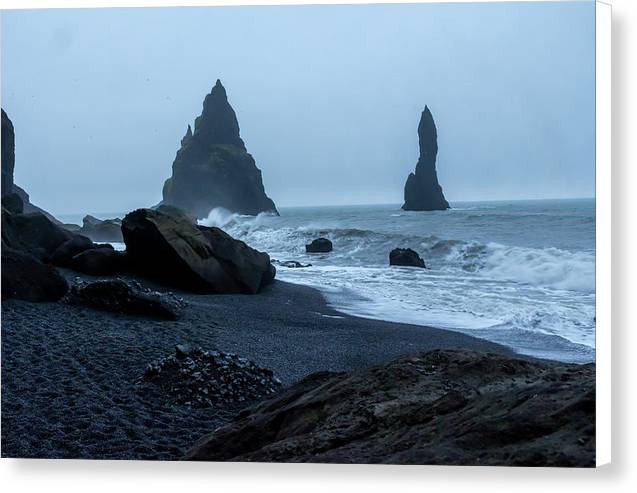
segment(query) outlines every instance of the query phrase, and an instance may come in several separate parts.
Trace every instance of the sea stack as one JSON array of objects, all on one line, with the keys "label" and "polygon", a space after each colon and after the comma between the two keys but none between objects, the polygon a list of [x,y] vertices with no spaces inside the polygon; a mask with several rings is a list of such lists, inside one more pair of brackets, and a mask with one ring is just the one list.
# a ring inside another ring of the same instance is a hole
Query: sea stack
[{"label": "sea stack", "polygon": [[247,151],[244,143],[240,136],[239,125],[234,111],[227,99],[226,91],[219,79],[205,98],[201,115],[195,119],[194,132],[189,125],[172,166],[172,176],[164,183],[162,204],[175,206],[200,218],[206,217],[213,208],[222,207],[232,212],[249,215],[256,215],[262,212],[278,213],[274,202],[266,195],[263,184],[261,170],[257,167],[253,158]]},{"label": "sea stack", "polygon": [[2,141],[1,148],[1,196],[13,193],[13,189],[14,185],[13,181],[15,161],[15,142],[14,127],[3,108],[1,111],[1,137]]},{"label": "sea stack", "polygon": [[438,150],[437,139],[437,132],[433,117],[428,107],[424,107],[418,128],[420,155],[416,166],[415,173],[410,173],[407,179],[404,190],[404,201],[403,210],[422,211],[444,210],[449,209],[449,204],[445,198],[437,177],[436,168],[436,159]]}]

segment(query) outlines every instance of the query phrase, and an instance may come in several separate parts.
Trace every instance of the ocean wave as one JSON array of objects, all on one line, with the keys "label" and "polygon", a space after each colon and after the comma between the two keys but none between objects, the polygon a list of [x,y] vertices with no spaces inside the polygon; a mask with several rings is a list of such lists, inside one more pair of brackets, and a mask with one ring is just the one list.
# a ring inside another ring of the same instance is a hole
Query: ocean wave
[{"label": "ocean wave", "polygon": [[418,251],[430,268],[446,272],[467,273],[494,280],[513,282],[548,288],[584,292],[595,292],[595,258],[593,252],[573,252],[556,248],[534,248],[442,238],[435,235],[415,235],[377,231],[361,228],[338,228],[326,223],[315,223],[303,224],[295,227],[282,225],[269,215],[246,218],[219,208],[213,210],[200,224],[221,227],[229,233],[254,247],[267,252],[276,258],[292,258],[305,260],[305,245],[318,236],[325,236],[334,243],[334,251],[322,261],[339,265],[368,266],[387,266],[389,252],[395,247],[409,247]]}]

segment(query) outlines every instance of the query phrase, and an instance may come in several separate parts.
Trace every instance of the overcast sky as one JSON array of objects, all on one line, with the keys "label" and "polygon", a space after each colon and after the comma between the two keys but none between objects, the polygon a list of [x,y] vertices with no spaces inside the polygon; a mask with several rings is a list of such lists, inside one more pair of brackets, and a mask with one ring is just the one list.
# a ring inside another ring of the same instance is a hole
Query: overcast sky
[{"label": "overcast sky", "polygon": [[54,213],[119,212],[157,203],[186,127],[201,111],[203,99],[220,77],[236,112],[244,141],[262,171],[267,194],[280,206],[402,202],[404,181],[418,159],[417,125],[422,110],[427,103],[437,124],[439,137],[438,176],[449,201],[521,198],[594,197],[594,2],[536,3],[130,9],[14,11],[2,12],[2,104],[16,128],[16,182],[30,192],[33,202]]}]

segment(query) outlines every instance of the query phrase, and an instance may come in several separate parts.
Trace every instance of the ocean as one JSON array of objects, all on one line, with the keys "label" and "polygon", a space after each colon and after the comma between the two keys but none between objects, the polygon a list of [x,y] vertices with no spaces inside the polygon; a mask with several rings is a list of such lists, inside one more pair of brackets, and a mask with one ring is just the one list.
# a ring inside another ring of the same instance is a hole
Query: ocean
[{"label": "ocean", "polygon": [[[451,329],[503,344],[522,354],[571,362],[587,362],[595,360],[595,199],[482,202],[455,202],[449,211],[405,212],[397,205],[336,206],[280,208],[280,217],[262,214],[256,217],[240,216],[221,209],[214,209],[202,224],[220,227],[233,236],[281,261],[294,260],[313,265],[306,268],[288,268],[277,266],[277,279],[310,286],[320,289],[334,309],[357,316]],[[396,247],[413,248],[425,259],[427,269],[389,266],[389,252]],[[334,244],[333,252],[326,254],[305,254],[305,244],[320,236],[329,238]]]}]

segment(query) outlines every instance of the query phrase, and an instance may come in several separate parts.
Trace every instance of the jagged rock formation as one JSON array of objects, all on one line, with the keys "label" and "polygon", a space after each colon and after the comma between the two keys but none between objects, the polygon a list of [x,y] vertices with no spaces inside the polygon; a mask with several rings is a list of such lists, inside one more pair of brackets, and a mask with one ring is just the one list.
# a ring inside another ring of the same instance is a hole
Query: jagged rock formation
[{"label": "jagged rock formation", "polygon": [[202,113],[195,121],[194,133],[189,125],[172,167],[172,177],[165,181],[163,192],[163,204],[176,206],[201,218],[206,217],[213,208],[220,207],[242,214],[255,215],[261,212],[270,212],[278,214],[274,203],[265,193],[261,172],[256,166],[254,159],[247,151],[244,143],[240,136],[239,125],[234,111],[228,102],[225,89],[218,79],[211,92],[204,100]]},{"label": "jagged rock formation", "polygon": [[410,173],[405,185],[403,210],[426,211],[449,209],[449,205],[445,198],[437,177],[436,168],[436,159],[438,150],[436,126],[429,108],[425,106],[418,129],[420,156],[416,166],[415,173]]}]

